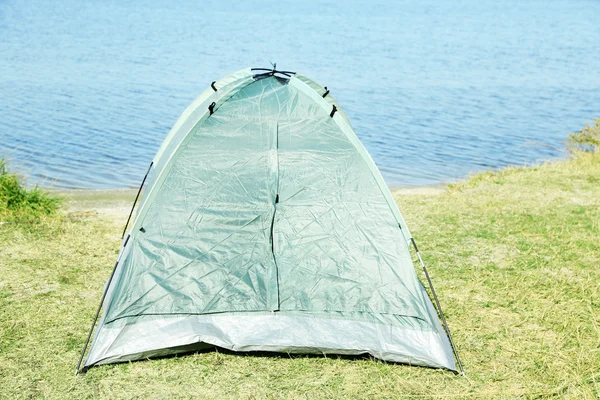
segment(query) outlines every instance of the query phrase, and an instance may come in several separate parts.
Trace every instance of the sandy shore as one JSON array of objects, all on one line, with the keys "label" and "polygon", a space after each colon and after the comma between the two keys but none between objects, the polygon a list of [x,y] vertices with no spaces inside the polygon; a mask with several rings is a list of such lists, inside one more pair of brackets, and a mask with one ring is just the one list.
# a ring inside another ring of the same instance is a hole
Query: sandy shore
[{"label": "sandy shore", "polygon": [[114,189],[110,190],[64,190],[55,192],[64,199],[64,208],[67,213],[84,216],[98,215],[103,218],[112,219],[116,221],[125,221],[130,211],[133,202],[137,193],[137,189]]},{"label": "sandy shore", "polygon": [[[124,221],[127,217],[129,213],[133,202],[137,193],[137,189],[115,189],[101,190],[82,189],[80,190],[60,190],[55,192],[64,198],[65,211],[71,214],[81,214],[82,217],[86,216],[95,215],[118,221]],[[401,195],[436,195],[442,193],[446,187],[445,185],[436,185],[432,186],[404,187],[389,187],[394,197]]]},{"label": "sandy shore", "polygon": [[399,195],[436,195],[441,193],[445,191],[447,187],[444,183],[439,185],[424,186],[404,187],[390,187],[390,190],[394,196]]}]

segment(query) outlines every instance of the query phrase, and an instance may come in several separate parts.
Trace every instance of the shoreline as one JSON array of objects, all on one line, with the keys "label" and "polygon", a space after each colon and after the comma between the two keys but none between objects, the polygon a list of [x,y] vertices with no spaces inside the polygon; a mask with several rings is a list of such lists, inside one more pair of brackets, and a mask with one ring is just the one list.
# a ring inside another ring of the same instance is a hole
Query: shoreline
[{"label": "shoreline", "polygon": [[[83,200],[100,199],[113,200],[134,198],[138,190],[137,188],[117,189],[51,189],[46,188],[46,190],[59,195],[69,197],[75,200]],[[402,194],[430,194],[439,193],[445,190],[448,185],[444,183],[439,184],[412,186],[388,186],[393,195],[397,193]]]},{"label": "shoreline", "polygon": [[[72,215],[83,217],[98,214],[116,220],[120,220],[127,217],[138,190],[139,189],[58,189],[60,190],[48,189],[53,193],[58,195],[64,199],[64,211]],[[420,186],[396,187],[389,187],[393,197],[401,195],[412,195],[433,196],[444,192],[447,188],[447,184],[436,184],[438,185]]]},{"label": "shoreline", "polygon": [[63,198],[63,211],[75,218],[86,218],[92,216],[98,216],[104,219],[109,219],[118,222],[123,221],[129,213],[133,202],[137,193],[137,189],[72,189],[70,190],[49,190],[53,193]]}]

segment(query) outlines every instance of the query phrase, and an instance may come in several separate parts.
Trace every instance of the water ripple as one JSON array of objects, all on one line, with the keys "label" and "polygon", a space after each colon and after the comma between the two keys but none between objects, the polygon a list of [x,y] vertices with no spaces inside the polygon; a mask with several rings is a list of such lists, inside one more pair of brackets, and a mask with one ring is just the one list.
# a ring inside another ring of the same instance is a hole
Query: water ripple
[{"label": "water ripple", "polygon": [[600,12],[600,3],[593,1],[516,1],[466,0],[458,4],[433,1],[370,2],[368,7],[355,0],[340,6],[335,2],[279,2],[277,8],[263,0],[231,6],[214,0],[201,3],[147,1],[142,3],[7,0],[0,3],[0,150],[34,182],[65,188],[116,188],[137,186],[157,148],[182,110],[214,80],[245,66],[267,66],[275,60],[281,68],[299,71],[329,87],[350,117],[352,124],[390,185],[423,185],[456,180],[476,171],[562,156],[560,148],[567,133],[582,127],[582,123],[600,115],[600,26],[592,17]]}]

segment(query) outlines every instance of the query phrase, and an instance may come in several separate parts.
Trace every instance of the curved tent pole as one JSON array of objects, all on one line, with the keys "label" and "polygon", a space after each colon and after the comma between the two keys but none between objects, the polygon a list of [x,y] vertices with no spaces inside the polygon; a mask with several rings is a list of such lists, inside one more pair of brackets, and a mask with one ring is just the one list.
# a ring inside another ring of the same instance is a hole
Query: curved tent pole
[{"label": "curved tent pole", "polygon": [[418,257],[423,269],[434,299],[438,312],[443,324],[443,327],[447,335],[453,352],[462,375],[462,376],[466,376],[459,356],[453,341],[452,336],[449,329],[442,309],[431,280],[426,267],[418,249],[416,243],[412,237],[410,239]]},{"label": "curved tent pole", "polygon": [[151,169],[153,165],[153,161],[152,161],[149,166],[147,171],[141,183],[138,191],[134,201],[129,215],[122,234],[122,240],[125,236],[125,234],[134,210],[144,184]]},{"label": "curved tent pole", "polygon": [[[119,262],[120,255],[114,266],[110,277],[103,292],[103,293],[92,324],[89,331],[87,338],[82,350],[75,372],[75,376],[76,375],[83,371],[81,369],[81,364],[90,341],[92,334],[100,313],[103,304],[105,299],[112,280],[114,276]],[[128,235],[122,247],[124,249],[131,235]]]},{"label": "curved tent pole", "polygon": [[[81,364],[89,343],[93,331],[99,316],[100,312],[111,282],[113,278],[118,265],[119,260],[118,259],[113,268],[112,272],[102,296],[91,327],[90,329],[75,371],[76,376],[80,371]],[[149,173],[153,165],[153,160],[149,166],[147,171],[141,183],[134,201],[129,215],[122,234],[122,240],[124,237],[137,202],[139,198],[142,189]],[[126,246],[130,236],[128,235],[123,245],[123,249]]]}]

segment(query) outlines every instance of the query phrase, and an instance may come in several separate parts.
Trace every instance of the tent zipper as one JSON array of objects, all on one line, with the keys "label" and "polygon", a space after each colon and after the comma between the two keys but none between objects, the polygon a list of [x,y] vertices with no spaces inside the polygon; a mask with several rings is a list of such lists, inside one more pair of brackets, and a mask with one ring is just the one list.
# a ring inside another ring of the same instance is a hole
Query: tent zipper
[{"label": "tent zipper", "polygon": [[279,278],[279,273],[275,254],[274,241],[274,226],[277,209],[277,206],[279,202],[279,168],[278,145],[278,123],[276,123],[274,135],[275,165],[275,197],[273,203],[274,208],[271,223],[270,232],[271,250],[275,271],[274,283],[277,291],[276,296],[276,304],[272,304],[271,309],[272,312],[279,311],[280,307]]}]

